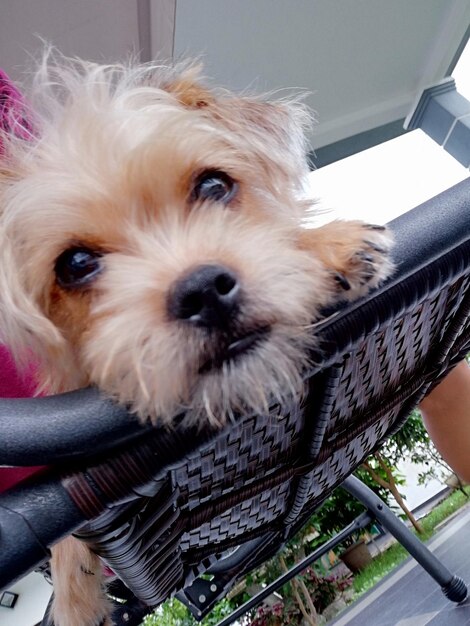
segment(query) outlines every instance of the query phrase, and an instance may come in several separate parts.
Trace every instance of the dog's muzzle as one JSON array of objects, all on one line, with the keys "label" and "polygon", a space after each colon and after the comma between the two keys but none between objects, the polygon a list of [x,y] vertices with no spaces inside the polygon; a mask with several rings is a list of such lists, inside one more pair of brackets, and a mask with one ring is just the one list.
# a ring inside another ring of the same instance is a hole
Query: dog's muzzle
[{"label": "dog's muzzle", "polygon": [[224,363],[235,361],[248,353],[253,352],[258,346],[261,343],[268,338],[271,329],[268,325],[257,330],[244,335],[234,340],[225,347],[220,347],[213,356],[206,360],[199,370],[200,374],[206,373],[213,370],[220,369]]},{"label": "dog's muzzle", "polygon": [[221,265],[201,265],[177,281],[170,292],[167,304],[168,312],[171,318],[192,326],[201,327],[211,330],[228,328],[239,309],[241,292],[239,282],[233,271]]}]

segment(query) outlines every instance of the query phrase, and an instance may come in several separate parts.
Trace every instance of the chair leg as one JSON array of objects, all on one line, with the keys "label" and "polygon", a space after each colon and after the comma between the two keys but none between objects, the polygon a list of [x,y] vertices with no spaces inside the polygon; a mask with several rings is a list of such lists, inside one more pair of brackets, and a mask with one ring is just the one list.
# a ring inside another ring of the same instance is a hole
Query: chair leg
[{"label": "chair leg", "polygon": [[405,548],[435,581],[440,585],[443,592],[451,601],[458,603],[465,600],[467,596],[467,587],[465,582],[460,578],[452,574],[441,562],[407,527],[377,495],[359,479],[350,475],[341,485],[345,490],[367,507],[370,512]]}]

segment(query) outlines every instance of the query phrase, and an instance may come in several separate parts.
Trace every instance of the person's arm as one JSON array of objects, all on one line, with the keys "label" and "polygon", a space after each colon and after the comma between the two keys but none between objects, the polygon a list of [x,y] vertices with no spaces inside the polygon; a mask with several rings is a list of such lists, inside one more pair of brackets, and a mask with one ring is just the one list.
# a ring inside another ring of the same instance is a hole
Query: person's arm
[{"label": "person's arm", "polygon": [[456,366],[446,377],[421,403],[420,408],[425,425],[434,444],[444,459],[464,481],[470,482],[470,368],[465,360]]}]

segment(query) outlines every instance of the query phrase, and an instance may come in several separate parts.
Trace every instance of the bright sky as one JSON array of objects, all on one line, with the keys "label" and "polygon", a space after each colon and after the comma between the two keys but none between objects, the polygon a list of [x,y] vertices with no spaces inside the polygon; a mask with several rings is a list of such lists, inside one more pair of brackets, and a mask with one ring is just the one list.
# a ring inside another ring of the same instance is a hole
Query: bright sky
[{"label": "bright sky", "polygon": [[457,65],[452,74],[456,82],[457,90],[470,101],[470,43],[467,43],[466,47],[461,55]]},{"label": "bright sky", "polygon": [[[339,217],[347,219],[361,219],[375,223],[384,223],[405,212],[469,176],[469,171],[419,129],[312,172],[309,179],[312,197],[319,199],[318,207],[329,212],[314,219],[315,224]],[[453,73],[459,92],[470,100],[470,42],[463,53]]]}]

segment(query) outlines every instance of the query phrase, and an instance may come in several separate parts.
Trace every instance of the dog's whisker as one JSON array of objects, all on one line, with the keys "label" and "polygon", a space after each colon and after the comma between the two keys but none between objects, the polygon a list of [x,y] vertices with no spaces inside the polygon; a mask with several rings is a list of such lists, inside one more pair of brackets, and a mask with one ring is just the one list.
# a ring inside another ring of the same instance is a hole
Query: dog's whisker
[{"label": "dog's whisker", "polygon": [[206,414],[208,419],[211,424],[216,426],[220,426],[221,424],[220,420],[215,416],[212,410],[210,399],[206,391],[207,390],[204,390],[203,395],[203,403],[205,411],[205,415]]},{"label": "dog's whisker", "polygon": [[[145,355],[144,353],[140,359],[135,351],[133,357],[133,364],[139,384],[139,387],[146,402],[150,402],[151,396],[145,380],[145,377],[143,371],[143,362],[145,362]],[[142,357],[144,358],[144,361],[142,361]]]}]

